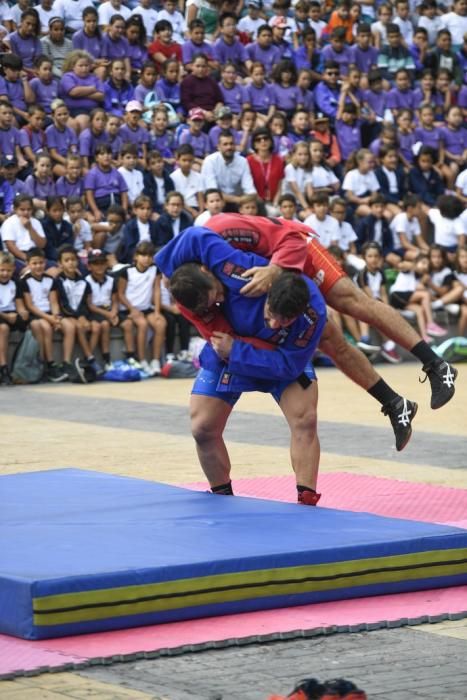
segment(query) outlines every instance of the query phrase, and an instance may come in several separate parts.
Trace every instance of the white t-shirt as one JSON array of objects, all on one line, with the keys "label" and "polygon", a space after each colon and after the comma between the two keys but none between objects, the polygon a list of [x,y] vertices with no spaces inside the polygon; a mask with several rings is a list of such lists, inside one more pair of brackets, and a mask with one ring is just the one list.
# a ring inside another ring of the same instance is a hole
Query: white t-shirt
[{"label": "white t-shirt", "polygon": [[98,8],[98,22],[99,26],[105,26],[109,25],[111,17],[117,14],[122,16],[125,21],[131,16],[131,12],[126,6],[122,4],[118,10],[109,1],[101,4]]},{"label": "white t-shirt", "polygon": [[253,40],[256,40],[257,36],[257,29],[265,23],[264,18],[253,19],[247,15],[240,19],[237,26],[239,31],[247,33],[253,37]]},{"label": "white t-shirt", "polygon": [[395,216],[391,224],[391,229],[393,234],[394,246],[397,249],[401,247],[401,243],[399,235],[401,233],[405,234],[409,242],[412,244],[416,236],[420,235],[421,231],[419,221],[417,217],[413,217],[413,219],[409,220],[405,212],[401,212]]},{"label": "white t-shirt", "polygon": [[206,210],[199,214],[196,218],[194,222],[195,227],[196,226],[204,226],[204,225],[211,217],[211,216],[210,212],[206,209]]},{"label": "white t-shirt", "polygon": [[310,25],[315,31],[317,42],[320,38],[324,30],[327,26],[326,22],[325,22],[321,20],[316,21],[310,20]]},{"label": "white t-shirt", "polygon": [[322,166],[314,166],[311,171],[311,183],[314,189],[315,188],[329,187],[339,182],[339,181],[334,172],[330,169],[326,168]]},{"label": "white t-shirt", "polygon": [[425,16],[419,18],[418,24],[418,28],[423,28],[427,30],[428,36],[428,41],[430,46],[435,46],[438,32],[443,28],[443,25],[441,17],[437,16],[431,19]]},{"label": "white t-shirt", "polygon": [[413,43],[413,26],[410,20],[405,20],[396,15],[392,21],[392,22],[400,27],[400,31],[403,38],[407,46]]},{"label": "white t-shirt", "polygon": [[452,42],[453,46],[461,46],[463,43],[463,37],[466,32],[467,34],[467,16],[462,16],[454,12],[449,12],[449,13],[441,15],[442,27],[448,29],[451,34]]},{"label": "white t-shirt", "polygon": [[339,236],[338,245],[344,252],[349,250],[351,243],[357,240],[357,235],[350,223],[345,221],[341,223],[336,219],[339,229]]},{"label": "white t-shirt", "polygon": [[[1,227],[1,236],[3,242],[12,241],[22,252],[26,252],[37,245],[36,244],[31,237],[29,231],[21,224],[18,216],[15,214],[6,219]],[[46,238],[41,224],[37,219],[32,217],[30,220],[33,228],[38,235],[42,238]]]},{"label": "white t-shirt", "polygon": [[282,194],[294,194],[289,186],[289,182],[294,182],[300,191],[304,192],[306,185],[311,182],[311,172],[300,167],[296,167],[289,163],[285,168],[285,173],[283,181],[283,185]]},{"label": "white t-shirt", "polygon": [[197,173],[191,171],[186,177],[178,167],[176,170],[172,172],[170,176],[173,181],[175,186],[175,190],[183,195],[186,204],[191,207],[198,207],[199,205],[197,197],[197,194],[203,190],[202,179],[199,172]]},{"label": "white t-shirt", "polygon": [[394,283],[390,288],[390,294],[397,292],[415,292],[417,285],[417,280],[414,271],[410,271],[408,272],[399,272]]},{"label": "white t-shirt", "polygon": [[458,175],[455,184],[456,188],[459,188],[464,196],[467,196],[467,169],[465,169]]},{"label": "white t-shirt", "polygon": [[141,195],[144,185],[143,180],[143,176],[140,170],[134,169],[131,171],[122,166],[118,167],[118,171],[122,176],[127,184],[128,190],[128,197],[131,204],[134,202],[137,197]]},{"label": "white t-shirt", "polygon": [[314,213],[307,217],[304,222],[306,226],[310,226],[319,237],[319,242],[327,249],[331,244],[340,242],[339,241],[340,234],[338,221],[329,215],[327,215],[323,221],[319,220]]},{"label": "white t-shirt", "polygon": [[132,10],[131,15],[140,15],[146,30],[147,37],[150,41],[152,39],[154,31],[154,27],[157,21],[158,17],[158,11],[151,7],[149,8],[144,8],[141,6],[137,6]]},{"label": "white t-shirt", "polygon": [[365,195],[370,192],[372,193],[377,191],[381,188],[374,172],[373,171],[363,174],[357,169],[353,169],[346,174],[341,189],[351,191],[356,196],[360,197]]},{"label": "white t-shirt", "polygon": [[447,219],[442,216],[439,209],[429,209],[428,216],[434,227],[434,243],[447,247],[458,245],[458,237],[466,232],[461,217],[457,217],[456,219]]},{"label": "white t-shirt", "polygon": [[50,10],[46,10],[41,7],[40,3],[33,8],[38,12],[40,20],[41,26],[41,34],[49,34],[49,20],[57,16],[56,12],[53,5]]},{"label": "white t-shirt", "polygon": [[138,230],[139,240],[138,242],[148,242],[151,240],[150,233],[150,227],[149,222],[142,222],[137,219],[136,220]]},{"label": "white t-shirt", "polygon": [[172,26],[173,31],[172,40],[178,43],[182,43],[186,40],[184,35],[187,29],[187,27],[184,16],[180,12],[176,10],[172,13],[167,12],[167,10],[163,9],[158,12],[157,21],[166,20],[170,22]]}]

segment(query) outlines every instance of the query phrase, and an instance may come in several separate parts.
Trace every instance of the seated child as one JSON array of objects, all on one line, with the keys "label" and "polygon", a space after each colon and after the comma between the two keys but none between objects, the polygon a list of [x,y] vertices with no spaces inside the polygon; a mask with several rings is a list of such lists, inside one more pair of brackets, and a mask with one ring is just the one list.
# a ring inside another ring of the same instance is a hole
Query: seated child
[{"label": "seated child", "polygon": [[91,332],[89,342],[90,349],[93,354],[99,344],[106,371],[112,369],[110,350],[110,332],[112,327],[117,327],[119,322],[118,313],[117,284],[115,278],[107,274],[108,258],[104,250],[92,249],[88,256],[88,263],[89,273],[85,279],[89,288],[87,296],[88,317],[90,322]]},{"label": "seated child", "polygon": [[164,207],[165,211],[161,215],[156,222],[156,233],[157,247],[163,246],[170,240],[180,234],[186,228],[192,225],[193,221],[192,217],[184,209],[184,198],[179,192],[173,191],[167,194]]},{"label": "seated child", "polygon": [[141,195],[134,201],[133,213],[133,217],[125,224],[123,236],[119,253],[119,260],[124,263],[132,263],[134,256],[135,250],[139,244],[145,241],[150,242],[157,248],[158,242],[157,223],[150,218],[153,212],[150,198],[145,195]]},{"label": "seated child", "polygon": [[204,191],[205,210],[200,213],[194,221],[194,225],[199,226],[204,226],[211,217],[221,213],[223,210],[225,202],[221,191],[215,188],[211,188]]},{"label": "seated child", "polygon": [[8,366],[8,344],[11,331],[17,331],[24,332],[29,315],[24,304],[18,284],[13,278],[15,271],[15,260],[11,253],[0,251],[0,385],[11,385],[12,381]]}]

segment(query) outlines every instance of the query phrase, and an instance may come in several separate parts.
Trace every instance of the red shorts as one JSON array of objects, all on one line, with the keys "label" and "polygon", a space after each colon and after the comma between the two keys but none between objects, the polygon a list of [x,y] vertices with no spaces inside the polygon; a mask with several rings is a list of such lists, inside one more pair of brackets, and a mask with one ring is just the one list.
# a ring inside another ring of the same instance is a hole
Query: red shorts
[{"label": "red shorts", "polygon": [[319,288],[325,298],[332,286],[340,279],[348,276],[341,266],[332,255],[328,252],[316,238],[311,238],[307,244],[307,257],[303,269],[303,273],[312,279]]}]

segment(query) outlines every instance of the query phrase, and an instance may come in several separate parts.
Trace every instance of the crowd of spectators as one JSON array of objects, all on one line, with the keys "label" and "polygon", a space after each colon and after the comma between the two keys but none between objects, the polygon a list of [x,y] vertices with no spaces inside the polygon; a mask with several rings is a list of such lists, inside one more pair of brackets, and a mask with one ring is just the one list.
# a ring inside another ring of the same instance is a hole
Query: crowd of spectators
[{"label": "crowd of spectators", "polygon": [[[172,355],[176,325],[181,326],[184,351],[189,332],[152,270],[151,253],[192,224],[204,225],[212,215],[226,211],[304,221],[367,292],[413,316],[425,341],[446,335],[438,309],[457,317],[459,336],[467,332],[467,127],[467,1],[403,0],[382,3],[375,0],[187,0],[186,8],[171,0],[106,1],[96,6],[87,0],[42,0],[34,7],[26,0],[13,5],[0,1],[0,216],[3,251],[0,261],[0,382],[9,383],[5,346],[11,329],[30,323],[54,381],[67,375],[50,357],[50,329],[63,332],[65,368],[69,364],[76,335],[86,357],[95,362],[94,349],[103,340],[104,364],[110,365],[107,337],[111,326],[122,325],[127,358],[153,374],[158,372],[167,330]],[[386,339],[375,340],[369,328],[332,314],[364,352],[380,352],[390,363],[400,360],[394,344]],[[49,278],[44,309],[39,308],[36,281]],[[79,300],[70,304],[70,280],[85,282]],[[146,336],[153,329],[152,361],[146,362]],[[106,280],[109,291],[103,302],[98,293]]]}]

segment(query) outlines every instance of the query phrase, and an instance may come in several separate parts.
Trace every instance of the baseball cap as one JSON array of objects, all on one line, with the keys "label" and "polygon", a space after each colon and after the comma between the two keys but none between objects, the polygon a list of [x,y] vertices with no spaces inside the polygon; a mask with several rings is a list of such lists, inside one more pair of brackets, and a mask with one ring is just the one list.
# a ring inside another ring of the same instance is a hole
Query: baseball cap
[{"label": "baseball cap", "polygon": [[88,258],[88,263],[98,262],[103,261],[107,261],[107,255],[103,250],[99,249],[91,249],[88,253],[87,260]]},{"label": "baseball cap", "polygon": [[328,121],[329,119],[325,114],[321,112],[317,112],[314,119],[314,122],[321,121]]},{"label": "baseball cap", "polygon": [[232,116],[232,111],[230,107],[226,106],[220,106],[220,107],[216,109],[214,115],[216,120],[217,119],[221,119],[225,117],[229,117]]},{"label": "baseball cap", "polygon": [[262,8],[262,0],[248,0],[247,4],[248,8],[250,6],[260,9]]},{"label": "baseball cap", "polygon": [[139,101],[135,100],[130,100],[126,106],[125,111],[128,112],[137,111],[141,112],[143,111],[143,107],[141,103]]},{"label": "baseball cap", "polygon": [[197,108],[193,108],[189,111],[188,118],[192,120],[204,120],[205,118],[203,109],[196,107]]},{"label": "baseball cap", "polygon": [[0,160],[0,166],[3,167],[10,167],[8,166],[16,167],[18,164],[17,159],[15,156],[11,155],[4,155]]},{"label": "baseball cap", "polygon": [[270,23],[271,28],[272,27],[283,28],[285,29],[289,27],[288,26],[287,20],[285,17],[277,16],[273,17]]}]

